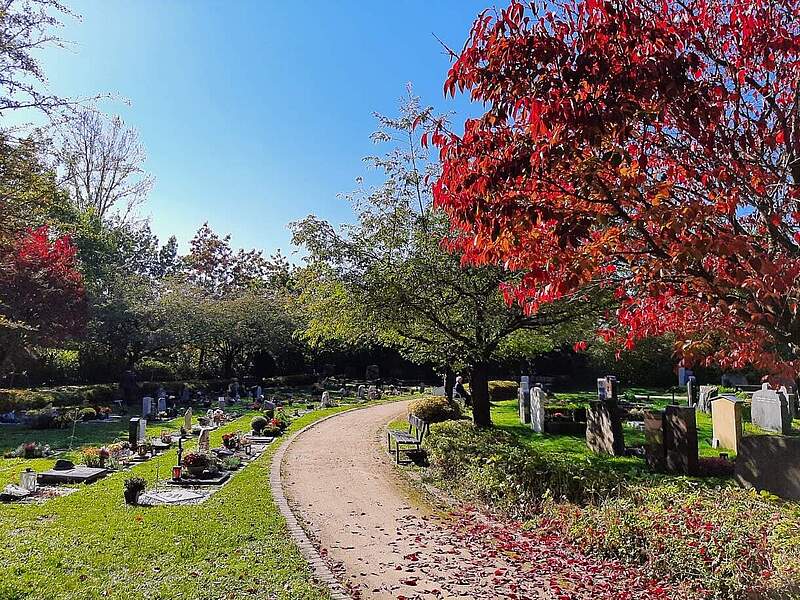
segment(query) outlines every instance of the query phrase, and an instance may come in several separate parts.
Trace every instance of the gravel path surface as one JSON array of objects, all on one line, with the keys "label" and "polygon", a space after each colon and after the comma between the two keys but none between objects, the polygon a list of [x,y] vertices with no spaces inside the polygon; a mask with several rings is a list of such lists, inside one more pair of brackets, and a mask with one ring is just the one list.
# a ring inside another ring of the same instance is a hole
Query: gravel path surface
[{"label": "gravel path surface", "polygon": [[539,597],[530,581],[522,591],[512,582],[503,583],[501,575],[511,568],[492,546],[479,544],[474,548],[465,547],[465,541],[452,527],[449,519],[438,517],[417,498],[412,488],[400,478],[386,450],[385,425],[393,419],[405,416],[409,402],[398,402],[350,412],[324,422],[302,434],[289,446],[283,465],[284,489],[290,505],[341,581],[356,597],[366,599],[533,598]]}]

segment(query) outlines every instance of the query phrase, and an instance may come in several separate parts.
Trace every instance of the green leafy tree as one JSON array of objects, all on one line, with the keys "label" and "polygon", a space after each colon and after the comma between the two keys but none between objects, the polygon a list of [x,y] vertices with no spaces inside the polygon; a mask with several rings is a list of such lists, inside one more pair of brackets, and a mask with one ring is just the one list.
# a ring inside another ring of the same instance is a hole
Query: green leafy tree
[{"label": "green leafy tree", "polygon": [[374,188],[361,188],[348,197],[356,212],[356,223],[338,228],[313,216],[293,224],[293,241],[307,251],[307,268],[298,280],[302,290],[298,298],[308,316],[304,335],[313,345],[337,338],[352,344],[375,340],[396,346],[409,358],[451,370],[462,367],[470,373],[474,423],[490,426],[488,383],[491,362],[513,356],[524,356],[548,350],[594,314],[599,302],[590,302],[586,294],[576,295],[540,311],[526,313],[506,301],[500,286],[509,280],[509,272],[496,266],[462,267],[459,258],[447,251],[450,226],[445,215],[433,207],[427,179],[436,169],[417,142],[415,130],[433,121],[430,108],[422,108],[410,88],[396,119],[378,115],[380,128],[371,138],[377,143],[388,143],[393,147],[384,155],[367,157],[366,162],[383,174],[383,182]]}]

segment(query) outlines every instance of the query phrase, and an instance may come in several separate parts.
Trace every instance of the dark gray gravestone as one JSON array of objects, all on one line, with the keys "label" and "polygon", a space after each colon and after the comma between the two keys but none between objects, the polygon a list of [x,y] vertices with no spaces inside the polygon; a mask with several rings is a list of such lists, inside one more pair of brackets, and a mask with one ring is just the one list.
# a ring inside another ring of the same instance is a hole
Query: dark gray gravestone
[{"label": "dark gray gravestone", "polygon": [[529,424],[531,421],[531,408],[528,399],[529,392],[527,392],[521,385],[518,390],[518,410],[520,423],[525,424]]},{"label": "dark gray gravestone", "polygon": [[135,450],[138,444],[139,440],[139,426],[140,418],[136,417],[130,419],[129,424],[129,438],[128,440],[130,444],[132,449]]},{"label": "dark gray gravestone", "polygon": [[690,376],[687,381],[687,387],[688,407],[694,407],[698,404],[699,400],[699,388],[697,382],[696,377]]},{"label": "dark gray gravestone", "polygon": [[695,409],[691,407],[677,406],[666,406],[664,418],[664,442],[667,471],[693,475],[698,472],[698,441]]},{"label": "dark gray gravestone", "polygon": [[82,483],[89,484],[105,476],[109,473],[108,469],[101,468],[77,467],[77,468],[66,470],[51,470],[39,474],[37,478],[38,483],[43,485],[52,484],[59,484]]},{"label": "dark gray gravestone", "polygon": [[666,470],[666,457],[664,443],[664,412],[656,410],[646,410],[644,414],[645,450],[645,456],[648,466],[655,471],[660,472]]},{"label": "dark gray gravestone", "polygon": [[625,453],[624,435],[617,405],[612,402],[591,401],[587,414],[586,441],[588,447],[595,453],[621,456]]},{"label": "dark gray gravestone", "polygon": [[699,398],[697,404],[697,410],[707,413],[711,413],[711,400],[717,397],[719,392],[718,386],[710,385],[701,385],[699,388]]},{"label": "dark gray gravestone", "polygon": [[739,444],[738,452],[735,464],[735,476],[740,485],[768,491],[788,500],[800,500],[800,438],[794,437],[763,435],[743,437]]},{"label": "dark gray gravestone", "polygon": [[791,432],[791,422],[788,405],[788,399],[784,393],[769,389],[765,383],[763,389],[754,393],[751,406],[751,419],[753,424],[765,430],[777,432],[787,435]]}]

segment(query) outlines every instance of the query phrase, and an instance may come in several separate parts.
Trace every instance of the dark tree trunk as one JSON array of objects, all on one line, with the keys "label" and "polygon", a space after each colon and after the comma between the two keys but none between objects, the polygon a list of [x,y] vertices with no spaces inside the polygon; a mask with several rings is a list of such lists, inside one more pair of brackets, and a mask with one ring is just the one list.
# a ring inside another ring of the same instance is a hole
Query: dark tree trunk
[{"label": "dark tree trunk", "polygon": [[476,426],[483,427],[487,427],[491,426],[490,406],[488,384],[488,366],[484,363],[478,363],[472,366],[471,372],[470,391],[472,398],[472,403],[473,421]]},{"label": "dark tree trunk", "polygon": [[453,401],[453,390],[455,383],[455,374],[451,367],[447,366],[445,371],[444,380],[443,385],[444,383],[445,393],[449,403]]}]

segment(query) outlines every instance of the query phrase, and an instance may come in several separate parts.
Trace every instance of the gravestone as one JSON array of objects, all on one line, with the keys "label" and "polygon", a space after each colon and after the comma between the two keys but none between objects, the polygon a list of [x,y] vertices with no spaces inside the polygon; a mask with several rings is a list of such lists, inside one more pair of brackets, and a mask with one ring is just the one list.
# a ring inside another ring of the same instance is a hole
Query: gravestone
[{"label": "gravestone", "polygon": [[137,440],[137,444],[142,441],[146,439],[146,435],[147,419],[140,419],[138,425]]},{"label": "gravestone", "polygon": [[128,442],[130,443],[131,447],[135,449],[138,443],[139,427],[140,418],[136,417],[130,419],[129,424],[129,431]]},{"label": "gravestone", "polygon": [[380,371],[378,365],[370,365],[366,367],[365,376],[366,381],[374,381],[380,379]]},{"label": "gravestone", "polygon": [[321,408],[329,408],[333,406],[333,402],[332,402],[330,394],[327,390],[322,393],[321,400]]},{"label": "gravestone", "polygon": [[104,468],[94,468],[81,466],[72,469],[64,470],[52,470],[41,473],[37,476],[38,483],[43,485],[54,484],[62,484],[81,483],[90,484],[107,475],[110,471]]},{"label": "gravestone", "polygon": [[166,404],[166,397],[162,396],[158,398],[157,403],[157,410],[158,414],[164,413],[167,409]]},{"label": "gravestone", "polygon": [[686,385],[688,402],[687,406],[694,407],[698,404],[699,400],[699,389],[696,378],[694,376],[690,376],[687,381]]},{"label": "gravestone", "polygon": [[724,395],[711,402],[711,408],[713,432],[712,446],[729,449],[736,453],[743,435],[742,412],[743,403],[734,395]]},{"label": "gravestone", "polygon": [[597,378],[597,392],[599,401],[606,401],[606,378]]},{"label": "gravestone", "polygon": [[210,451],[210,429],[205,427],[201,429],[198,440],[198,450],[207,452]]},{"label": "gravestone", "polygon": [[745,487],[768,491],[787,500],[800,500],[800,437],[772,435],[751,435],[742,438],[735,463],[735,476],[739,484]]},{"label": "gravestone", "polygon": [[446,396],[445,387],[443,386],[432,387],[431,395],[437,397],[444,397]]},{"label": "gravestone", "polygon": [[797,401],[797,397],[794,391],[794,386],[788,386],[782,385],[778,390],[779,393],[783,393],[787,399],[788,405],[788,409],[790,421],[796,417],[797,413],[797,409],[796,405]]},{"label": "gravestone", "polygon": [[529,398],[529,393],[520,385],[518,392],[518,412],[520,423],[526,424],[531,422],[531,408]]},{"label": "gravestone", "polygon": [[152,412],[153,397],[145,396],[142,400],[142,417],[147,418]]},{"label": "gravestone", "polygon": [[586,444],[594,452],[600,454],[607,454],[615,456],[622,456],[625,450],[624,437],[618,406],[609,400],[603,401],[597,401],[591,401],[587,413]]},{"label": "gravestone", "polygon": [[666,456],[664,442],[664,412],[657,410],[646,410],[644,413],[645,453],[645,458],[648,465],[651,469],[657,472],[663,472],[666,468]]},{"label": "gravestone", "polygon": [[605,396],[606,400],[611,402],[615,405],[618,401],[619,383],[616,377],[612,375],[605,376]]},{"label": "gravestone", "polygon": [[678,386],[682,387],[687,385],[689,378],[693,376],[693,371],[684,367],[679,367],[678,372]]},{"label": "gravestone", "polygon": [[718,396],[719,390],[718,386],[710,385],[701,385],[699,388],[699,393],[697,405],[697,410],[706,413],[711,413],[711,403],[712,399]]},{"label": "gravestone", "polygon": [[192,429],[192,409],[190,406],[186,411],[184,415],[184,428],[187,433],[190,433]]},{"label": "gravestone", "polygon": [[364,400],[366,396],[366,386],[362,384],[358,386],[357,393],[357,399],[362,400]]},{"label": "gravestone", "polygon": [[781,433],[785,436],[791,432],[791,422],[788,405],[788,399],[785,394],[779,391],[769,389],[769,385],[764,383],[761,390],[756,391],[753,395],[751,406],[751,419],[753,424],[765,430]]},{"label": "gravestone", "polygon": [[266,410],[270,410],[274,411],[276,408],[276,403],[273,401],[265,401],[263,404],[263,410],[268,411]]},{"label": "gravestone", "polygon": [[666,459],[666,467],[668,471],[692,475],[698,473],[698,441],[695,410],[693,407],[675,406],[671,405],[666,407],[664,418],[664,443]]},{"label": "gravestone", "polygon": [[534,386],[530,392],[530,421],[532,430],[537,433],[543,433],[545,424],[545,415],[544,404],[546,397],[544,390],[538,386]]},{"label": "gravestone", "polygon": [[368,400],[376,400],[382,398],[382,392],[375,386],[373,385],[368,388]]},{"label": "gravestone", "polygon": [[0,502],[12,502],[21,500],[26,498],[32,494],[31,491],[15,484],[8,484],[0,493]]},{"label": "gravestone", "polygon": [[530,391],[530,376],[521,376],[520,381],[520,386],[526,393]]}]

